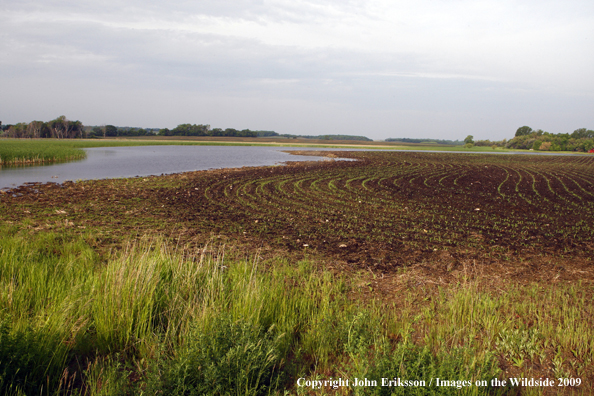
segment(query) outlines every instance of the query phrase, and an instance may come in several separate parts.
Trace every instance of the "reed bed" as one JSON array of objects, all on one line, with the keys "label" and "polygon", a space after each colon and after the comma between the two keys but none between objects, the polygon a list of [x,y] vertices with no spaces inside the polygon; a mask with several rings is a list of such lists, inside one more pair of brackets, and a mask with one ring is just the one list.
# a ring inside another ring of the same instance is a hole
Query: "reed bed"
[{"label": "reed bed", "polygon": [[71,144],[62,144],[60,141],[40,140],[0,139],[0,166],[26,165],[77,160],[83,159],[87,156],[84,151]]},{"label": "reed bed", "polygon": [[[322,270],[309,260],[292,263],[279,257],[262,263],[257,257],[246,259],[226,257],[228,249],[205,246],[198,250],[170,250],[164,242],[146,240],[133,243],[118,253],[101,256],[92,248],[95,236],[45,232],[34,234],[4,226],[0,233],[0,393],[16,395],[128,395],[143,394],[198,395],[338,394],[343,395],[443,394],[516,394],[517,388],[490,386],[492,378],[506,378],[498,359],[518,367],[527,377],[536,365],[551,365],[551,376],[578,377],[584,381],[578,392],[592,376],[593,340],[592,307],[585,293],[574,287],[513,286],[499,296],[483,291],[477,282],[465,281],[427,296],[416,287],[402,291],[397,305],[356,298],[360,290],[357,277],[347,278]],[[311,388],[298,386],[298,380],[365,379],[378,382],[395,378],[427,382],[425,386],[410,387],[352,386]],[[428,386],[430,379],[479,381],[487,386]]]}]

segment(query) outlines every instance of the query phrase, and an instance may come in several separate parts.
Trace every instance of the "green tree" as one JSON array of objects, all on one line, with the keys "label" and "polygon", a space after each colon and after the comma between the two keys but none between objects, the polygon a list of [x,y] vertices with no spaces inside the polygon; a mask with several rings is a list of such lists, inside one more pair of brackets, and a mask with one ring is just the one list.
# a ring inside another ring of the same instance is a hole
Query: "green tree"
[{"label": "green tree", "polygon": [[48,126],[51,132],[51,137],[61,139],[67,137],[70,127],[70,121],[63,115],[55,119],[48,122]]},{"label": "green tree", "polygon": [[15,138],[24,138],[28,137],[27,134],[27,124],[25,123],[18,123],[10,126],[5,135],[8,137]]},{"label": "green tree", "polygon": [[576,129],[571,135],[572,138],[576,138],[577,139],[581,138],[585,138],[589,139],[594,138],[594,131],[592,130],[588,130],[585,128],[579,128],[581,129]]},{"label": "green tree", "polygon": [[518,128],[515,134],[516,138],[518,136],[523,136],[528,135],[532,132],[532,128],[531,128],[528,126],[523,126],[519,128]]},{"label": "green tree", "polygon": [[105,136],[112,137],[114,137],[118,135],[117,131],[118,133],[117,127],[116,127],[112,125],[106,125],[105,128]]},{"label": "green tree", "polygon": [[464,140],[464,143],[467,144],[474,144],[474,140],[472,139],[474,139],[472,135],[468,135]]},{"label": "green tree", "polygon": [[44,125],[44,122],[40,121],[33,121],[29,123],[27,127],[27,131],[28,137],[35,138],[40,138],[41,136]]}]

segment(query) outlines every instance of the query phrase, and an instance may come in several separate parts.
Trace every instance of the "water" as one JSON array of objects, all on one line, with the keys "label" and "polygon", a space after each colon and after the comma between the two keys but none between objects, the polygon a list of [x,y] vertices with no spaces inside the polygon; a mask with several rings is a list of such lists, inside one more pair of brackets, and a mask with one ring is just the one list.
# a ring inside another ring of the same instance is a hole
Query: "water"
[{"label": "water", "polygon": [[[223,168],[236,168],[246,166],[260,166],[273,165],[289,161],[309,161],[320,159],[319,157],[291,155],[282,151],[295,150],[308,150],[307,148],[270,147],[255,146],[151,146],[92,148],[85,149],[87,156],[85,160],[43,166],[5,167],[0,169],[0,189],[14,188],[28,182],[57,182],[96,179],[116,178],[168,174],[189,171]],[[459,152],[467,154],[521,154],[544,155],[576,155],[571,153],[511,152]],[[444,151],[418,150],[390,150],[406,152],[425,152],[448,153]],[[353,150],[360,151],[359,149],[344,149],[328,148],[329,151]],[[310,150],[325,150],[321,148],[311,148]]]},{"label": "water", "polygon": [[118,178],[166,174],[220,168],[237,168],[245,166],[260,166],[273,165],[289,161],[310,161],[320,159],[319,157],[292,155],[282,151],[292,150],[284,147],[234,146],[148,146],[126,147],[92,148],[85,149],[88,157],[84,160],[44,166],[4,167],[0,170],[0,189],[13,188],[28,182],[57,182],[95,179]]}]

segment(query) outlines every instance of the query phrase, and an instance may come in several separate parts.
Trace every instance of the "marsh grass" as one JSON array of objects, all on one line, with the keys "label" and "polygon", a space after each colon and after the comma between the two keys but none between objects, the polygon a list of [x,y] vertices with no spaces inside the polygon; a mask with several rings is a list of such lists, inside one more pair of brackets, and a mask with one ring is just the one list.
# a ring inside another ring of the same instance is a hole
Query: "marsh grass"
[{"label": "marsh grass", "polygon": [[7,139],[0,139],[0,166],[35,164],[54,162],[78,160],[86,157],[85,152],[79,148],[76,143],[63,143],[62,141],[41,139],[37,140]]},{"label": "marsh grass", "polygon": [[[353,299],[354,288],[350,280],[323,270],[309,260],[291,263],[280,258],[264,261],[224,256],[229,249],[207,246],[197,251],[181,250],[171,251],[164,242],[143,240],[107,257],[100,256],[89,246],[94,236],[45,233],[33,234],[4,226],[0,233],[0,394],[50,395],[65,394],[96,395],[160,394],[177,395],[259,395],[291,393],[309,394],[313,391],[295,386],[297,378],[367,378],[381,383],[381,378],[423,379],[440,378],[489,381],[509,374],[499,368],[498,357],[527,375],[541,366],[551,366],[551,375],[579,376],[585,380],[592,377],[592,308],[587,295],[580,287],[510,286],[509,291],[496,296],[480,288],[480,283],[469,281],[439,292],[418,304],[419,290],[404,290],[399,308],[376,300]],[[379,387],[316,390],[314,394],[493,394],[510,392],[511,389],[441,387],[393,388]]]}]

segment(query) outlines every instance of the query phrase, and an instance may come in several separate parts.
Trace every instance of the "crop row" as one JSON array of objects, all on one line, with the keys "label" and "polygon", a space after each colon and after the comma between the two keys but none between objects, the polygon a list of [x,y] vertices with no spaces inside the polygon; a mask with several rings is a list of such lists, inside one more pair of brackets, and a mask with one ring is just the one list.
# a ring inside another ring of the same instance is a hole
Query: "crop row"
[{"label": "crop row", "polygon": [[317,164],[252,169],[231,173],[217,180],[205,178],[196,179],[179,188],[188,192],[176,201],[177,211],[181,206],[184,217],[188,214],[206,227],[248,238],[256,238],[293,249],[307,248],[342,255],[353,261],[379,264],[401,260],[415,252],[421,254],[445,250],[482,255],[539,254],[579,254],[594,240],[593,214],[594,196],[593,157],[494,155],[477,155],[377,152],[334,153],[359,160],[354,162],[322,162]]}]

